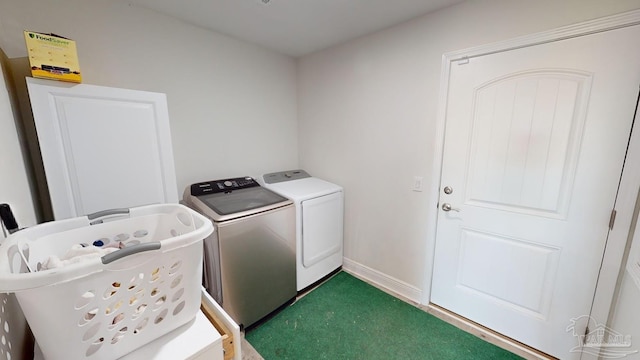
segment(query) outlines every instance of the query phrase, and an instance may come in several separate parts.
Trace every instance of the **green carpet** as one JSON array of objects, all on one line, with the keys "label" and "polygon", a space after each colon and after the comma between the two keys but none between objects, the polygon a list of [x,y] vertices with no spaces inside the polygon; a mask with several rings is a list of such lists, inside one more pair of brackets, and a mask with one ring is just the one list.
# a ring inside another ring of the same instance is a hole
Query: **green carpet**
[{"label": "green carpet", "polygon": [[246,339],[266,360],[285,359],[300,360],[337,359],[403,359],[439,359],[521,359],[515,355],[463,331],[344,272],[340,272],[328,281],[263,323],[247,331]]}]

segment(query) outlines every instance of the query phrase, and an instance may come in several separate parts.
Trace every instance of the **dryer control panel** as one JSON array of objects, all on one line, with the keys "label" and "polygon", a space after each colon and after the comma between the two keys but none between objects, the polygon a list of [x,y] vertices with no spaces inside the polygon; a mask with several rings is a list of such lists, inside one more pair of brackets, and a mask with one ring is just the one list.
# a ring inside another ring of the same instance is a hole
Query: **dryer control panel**
[{"label": "dryer control panel", "polygon": [[191,196],[199,196],[212,193],[230,192],[234,190],[260,186],[253,178],[248,176],[246,177],[235,178],[216,180],[192,184],[191,187]]},{"label": "dryer control panel", "polygon": [[263,175],[264,180],[266,184],[270,184],[300,179],[307,178],[311,176],[304,170],[299,169],[297,170],[283,171],[279,172],[271,173]]}]

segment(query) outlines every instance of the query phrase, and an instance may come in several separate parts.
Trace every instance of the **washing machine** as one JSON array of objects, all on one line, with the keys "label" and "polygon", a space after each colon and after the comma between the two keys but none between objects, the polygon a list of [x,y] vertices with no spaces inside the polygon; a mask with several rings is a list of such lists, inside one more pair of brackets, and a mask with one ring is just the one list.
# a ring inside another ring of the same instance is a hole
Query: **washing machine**
[{"label": "washing machine", "polygon": [[185,190],[183,198],[184,203],[212,220],[215,230],[213,234],[204,240],[204,286],[207,291],[242,328],[246,328],[254,324],[279,308],[293,301],[297,295],[296,284],[296,222],[295,208],[291,200],[259,185],[257,181],[250,177],[240,177],[202,182],[190,185]]},{"label": "washing machine", "polygon": [[262,175],[265,187],[294,201],[296,212],[296,286],[298,291],[304,290],[342,266],[343,262],[343,227],[344,205],[343,188],[337,185],[321,179],[313,177],[303,170],[290,170]]}]

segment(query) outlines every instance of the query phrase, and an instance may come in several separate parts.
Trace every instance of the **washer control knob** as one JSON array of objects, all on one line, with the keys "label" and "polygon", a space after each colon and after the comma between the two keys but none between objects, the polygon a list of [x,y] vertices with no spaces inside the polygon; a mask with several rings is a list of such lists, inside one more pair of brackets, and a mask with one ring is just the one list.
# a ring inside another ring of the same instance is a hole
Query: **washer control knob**
[{"label": "washer control knob", "polygon": [[233,185],[234,184],[230,181],[225,181],[224,184],[225,186],[229,187]]}]

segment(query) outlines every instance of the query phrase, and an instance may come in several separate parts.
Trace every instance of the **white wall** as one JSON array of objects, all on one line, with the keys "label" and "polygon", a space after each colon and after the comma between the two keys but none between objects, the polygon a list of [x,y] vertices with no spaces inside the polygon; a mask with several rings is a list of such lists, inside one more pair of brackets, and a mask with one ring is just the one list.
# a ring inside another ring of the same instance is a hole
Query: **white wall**
[{"label": "white wall", "polygon": [[[303,57],[298,64],[299,137],[301,166],[314,175],[325,178],[345,186],[345,254],[348,266],[414,300],[428,300],[430,272],[433,244],[427,244],[427,219],[436,206],[437,199],[429,198],[428,189],[439,180],[432,171],[435,140],[434,136],[439,93],[441,60],[443,53],[507,39],[633,9],[640,8],[640,0],[603,1],[599,0],[535,1],[491,0],[487,1],[469,1],[333,48]],[[424,192],[411,192],[415,175],[424,177]]]},{"label": "white wall", "polygon": [[[8,73],[7,61],[0,49],[0,202],[9,204],[20,227],[32,226],[36,224],[35,210],[27,176],[27,170],[18,135],[16,123],[13,112],[14,107],[11,101],[9,89],[10,77]],[[0,231],[0,244],[3,238]]]},{"label": "white wall", "polygon": [[[33,201],[27,179],[27,173],[17,133],[8,87],[9,79],[5,55],[0,49],[0,199],[0,203],[6,203],[10,205],[18,223],[22,227],[36,225],[36,218],[34,210]],[[27,331],[26,321],[13,294],[0,294],[0,336],[2,340],[0,344],[0,357],[9,359],[20,359],[30,354],[31,341],[25,335]],[[0,245],[4,239],[2,232],[0,232]]]},{"label": "white wall", "polygon": [[[9,58],[27,57],[22,30],[55,33],[77,41],[80,65],[84,83],[167,93],[179,194],[190,183],[224,177],[252,175],[296,167],[298,163],[297,146],[295,59],[197,27],[121,1],[99,0],[60,0],[54,5],[45,0],[2,1],[0,5],[0,48],[4,49]],[[11,64],[28,64],[11,60]]]}]

